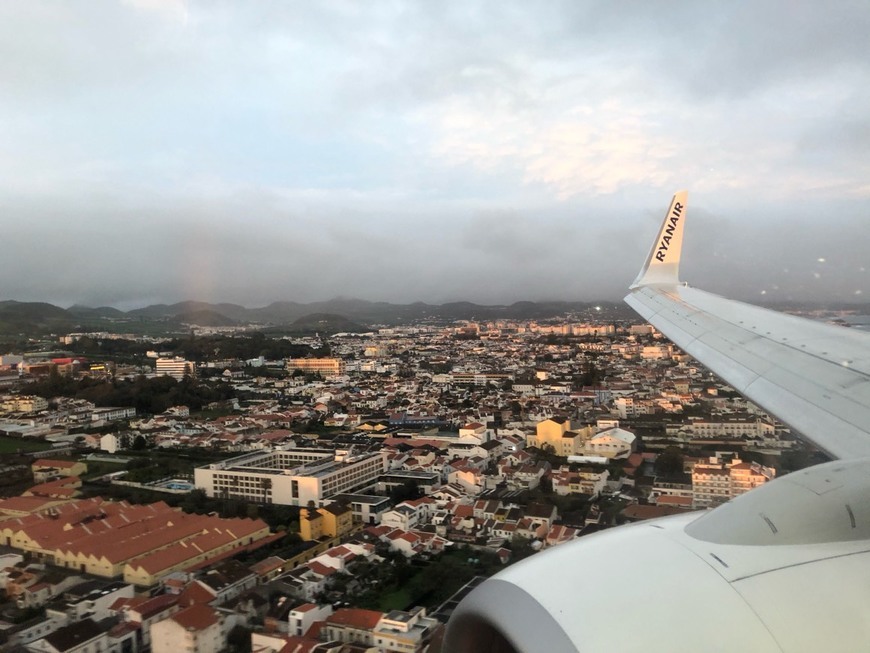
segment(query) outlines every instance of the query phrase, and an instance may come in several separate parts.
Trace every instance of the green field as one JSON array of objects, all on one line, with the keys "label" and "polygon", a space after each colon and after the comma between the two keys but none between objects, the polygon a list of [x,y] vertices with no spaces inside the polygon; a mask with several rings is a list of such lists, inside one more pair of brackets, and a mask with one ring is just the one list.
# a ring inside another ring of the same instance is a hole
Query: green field
[{"label": "green field", "polygon": [[384,595],[380,598],[379,609],[388,612],[391,610],[404,610],[409,608],[413,600],[408,589],[402,588],[388,594]]},{"label": "green field", "polygon": [[15,453],[19,451],[25,452],[46,450],[51,448],[51,443],[40,440],[26,439],[4,436],[0,436],[0,453]]}]

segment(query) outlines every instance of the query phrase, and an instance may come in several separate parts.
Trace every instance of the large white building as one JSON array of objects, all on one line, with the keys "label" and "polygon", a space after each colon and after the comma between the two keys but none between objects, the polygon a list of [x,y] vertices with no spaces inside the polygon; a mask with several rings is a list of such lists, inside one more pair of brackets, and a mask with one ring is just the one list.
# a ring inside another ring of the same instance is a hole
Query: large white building
[{"label": "large white building", "polygon": [[757,437],[772,437],[776,431],[773,424],[758,418],[735,418],[719,421],[696,420],[682,426],[681,430],[701,438],[736,437],[746,436]]},{"label": "large white building", "polygon": [[186,376],[194,377],[196,373],[195,368],[195,364],[180,357],[172,358],[158,358],[156,361],[156,373],[159,375],[165,375],[173,377],[177,380],[181,380]]},{"label": "large white building", "polygon": [[305,506],[311,501],[320,506],[337,495],[373,486],[384,471],[383,459],[376,453],[337,459],[333,451],[308,449],[277,449],[272,451],[247,454],[197,468],[194,475],[196,488],[204,489],[209,497],[234,498],[252,502]]}]

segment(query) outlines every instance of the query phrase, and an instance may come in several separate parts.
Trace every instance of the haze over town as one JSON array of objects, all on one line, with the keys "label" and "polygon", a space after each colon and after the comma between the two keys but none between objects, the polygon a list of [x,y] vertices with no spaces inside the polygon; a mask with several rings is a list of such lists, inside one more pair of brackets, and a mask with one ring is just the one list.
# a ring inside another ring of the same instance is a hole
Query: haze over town
[{"label": "haze over town", "polygon": [[4,263],[0,299],[129,307],[191,299],[261,306],[275,300],[315,301],[337,296],[403,302],[619,299],[634,276],[674,190],[690,189],[683,278],[695,285],[742,299],[863,301],[869,291],[866,271],[870,76],[869,15],[863,5],[770,2],[687,6],[665,14],[656,2],[626,8],[594,3],[277,3],[264,5],[148,0],[62,4],[30,0],[0,4],[0,208]]}]

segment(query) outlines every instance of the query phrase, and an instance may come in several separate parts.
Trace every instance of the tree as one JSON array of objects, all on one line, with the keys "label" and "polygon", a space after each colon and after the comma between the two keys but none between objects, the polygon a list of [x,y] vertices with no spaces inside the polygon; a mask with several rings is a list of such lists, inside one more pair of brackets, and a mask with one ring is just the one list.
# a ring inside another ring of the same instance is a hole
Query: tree
[{"label": "tree", "polygon": [[553,494],[553,485],[551,475],[547,474],[540,479],[540,489],[543,494]]},{"label": "tree", "polygon": [[682,452],[677,446],[670,446],[657,456],[655,463],[655,472],[657,476],[668,478],[679,476],[683,473],[683,468],[684,461]]},{"label": "tree", "polygon": [[421,497],[422,495],[416,481],[409,479],[402,484],[396,486],[390,491],[389,495],[394,505],[407,500],[413,500]]},{"label": "tree", "polygon": [[532,545],[532,541],[525,537],[518,535],[514,535],[511,540],[509,547],[511,551],[513,561],[518,561],[524,558],[528,557],[536,552]]},{"label": "tree", "polygon": [[241,625],[236,625],[231,629],[227,635],[227,650],[233,653],[250,653],[251,649],[251,630]]},{"label": "tree", "polygon": [[602,377],[601,371],[597,367],[594,362],[590,362],[588,366],[581,377],[581,384],[584,386],[596,386],[600,384]]},{"label": "tree", "polygon": [[208,498],[204,489],[197,488],[190,491],[185,497],[181,505],[182,511],[189,513],[199,513],[204,510],[208,503]]}]

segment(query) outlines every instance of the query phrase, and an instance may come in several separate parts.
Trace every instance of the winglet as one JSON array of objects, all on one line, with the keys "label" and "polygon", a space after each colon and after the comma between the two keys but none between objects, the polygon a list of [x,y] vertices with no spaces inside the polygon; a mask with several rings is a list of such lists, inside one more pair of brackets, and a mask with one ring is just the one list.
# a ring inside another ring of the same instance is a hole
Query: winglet
[{"label": "winglet", "polygon": [[687,191],[679,191],[673,197],[657,237],[653,244],[645,264],[632,284],[629,289],[652,285],[679,285],[679,276],[678,276],[687,201]]}]

